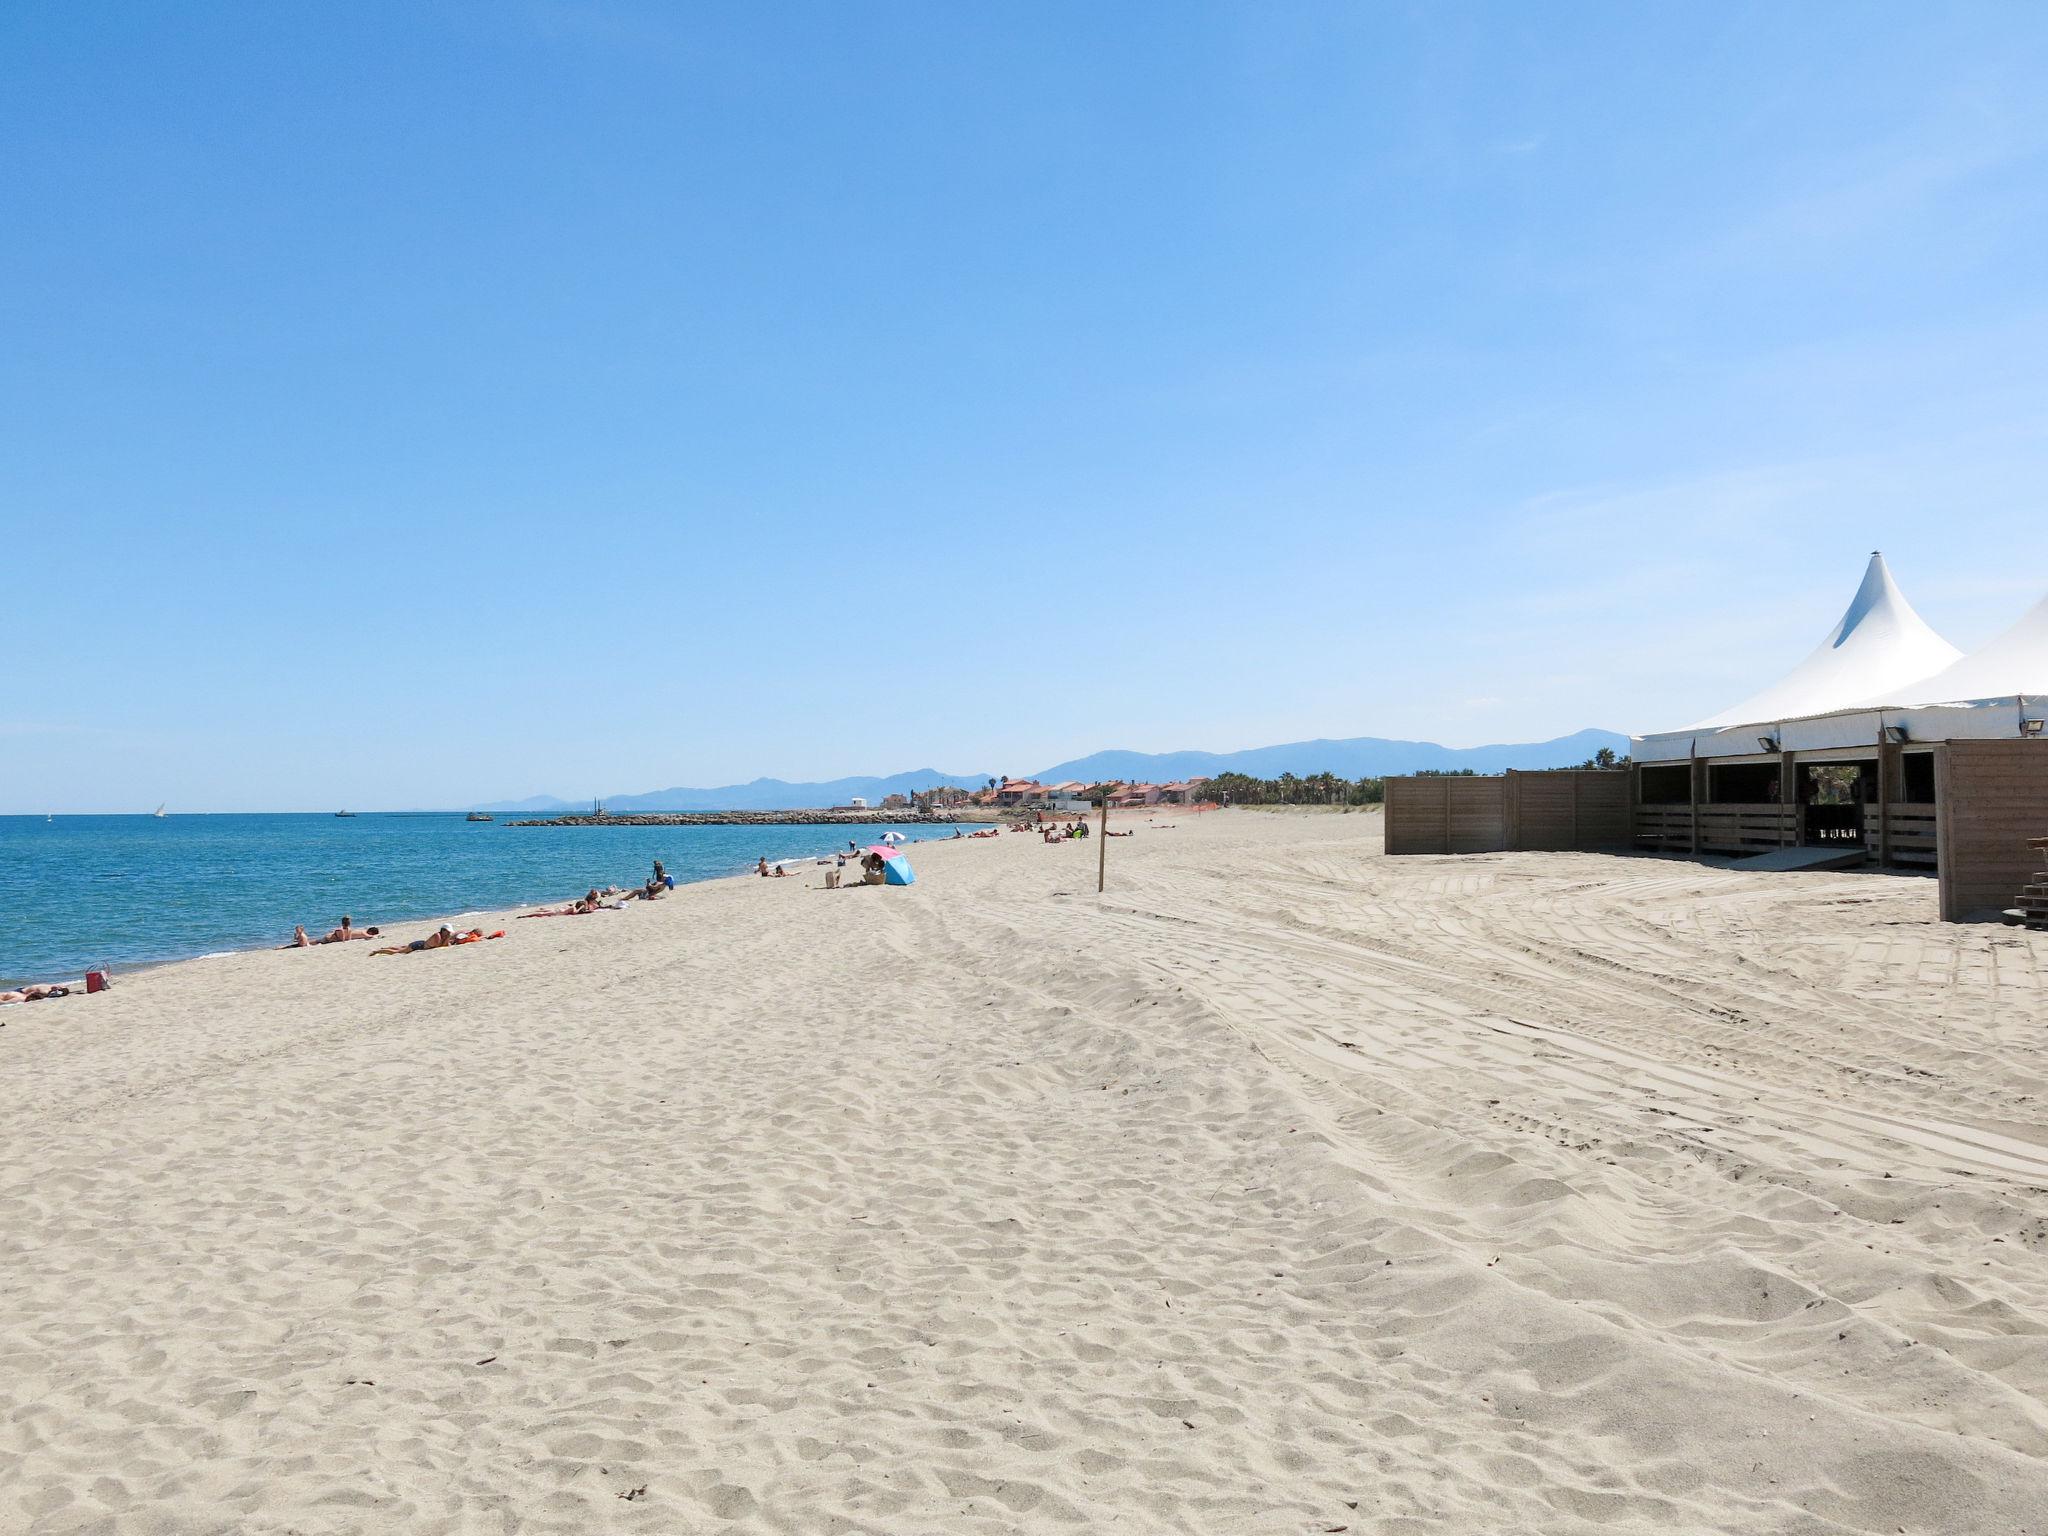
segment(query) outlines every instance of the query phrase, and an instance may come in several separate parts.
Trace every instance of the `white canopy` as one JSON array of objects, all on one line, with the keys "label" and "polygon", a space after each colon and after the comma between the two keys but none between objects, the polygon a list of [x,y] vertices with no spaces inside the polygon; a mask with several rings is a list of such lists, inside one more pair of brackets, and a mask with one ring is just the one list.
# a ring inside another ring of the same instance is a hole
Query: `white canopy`
[{"label": "white canopy", "polygon": [[1881,553],[1873,551],[1862,582],[1843,617],[1815,650],[1776,684],[1693,727],[1700,732],[1748,724],[1769,723],[1850,708],[1956,663],[1963,654],[1929,627],[1914,610],[1893,579]]},{"label": "white canopy", "polygon": [[[1759,753],[1764,737],[1778,737],[1780,723],[1900,702],[1896,695],[1913,679],[1922,679],[1960,662],[1961,653],[1923,621],[1896,585],[1880,551],[1872,553],[1861,584],[1843,615],[1821,644],[1776,684],[1694,726],[1637,737],[1631,749],[1637,762],[1675,761],[1693,756],[1720,757]],[[1853,725],[1834,721],[1821,733],[1829,739],[1806,739],[1814,733],[1803,727],[1782,742],[1787,751],[1839,745],[1834,736],[1859,733],[1867,719],[1871,741],[1877,737],[1874,714]]]},{"label": "white canopy", "polygon": [[1916,706],[2016,699],[2026,696],[2048,696],[2048,598],[2043,598],[2009,629],[1972,654],[1908,685],[1892,687],[1863,701],[1870,706]]}]

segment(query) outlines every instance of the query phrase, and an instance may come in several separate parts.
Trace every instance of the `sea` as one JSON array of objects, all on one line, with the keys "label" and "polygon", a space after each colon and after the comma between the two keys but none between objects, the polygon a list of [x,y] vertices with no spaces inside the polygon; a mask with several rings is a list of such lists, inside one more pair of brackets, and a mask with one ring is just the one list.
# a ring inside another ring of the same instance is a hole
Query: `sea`
[{"label": "sea", "polygon": [[296,923],[318,937],[347,912],[359,927],[572,899],[592,887],[640,885],[658,858],[679,884],[747,872],[763,855],[771,861],[828,855],[855,838],[864,847],[892,829],[914,840],[953,836],[951,824],[514,827],[503,821],[471,824],[462,814],[222,814],[0,817],[0,983],[74,979],[90,968],[122,969],[289,941]]}]

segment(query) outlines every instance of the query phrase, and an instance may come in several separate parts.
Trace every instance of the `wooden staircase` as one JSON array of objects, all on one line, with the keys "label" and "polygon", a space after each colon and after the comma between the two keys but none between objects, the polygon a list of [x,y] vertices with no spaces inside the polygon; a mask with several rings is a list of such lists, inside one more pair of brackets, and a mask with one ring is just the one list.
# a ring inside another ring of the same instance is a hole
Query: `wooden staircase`
[{"label": "wooden staircase", "polygon": [[[2007,910],[2004,915],[2007,923],[2041,931],[2048,931],[2048,867],[2036,873],[2035,880],[2024,888],[2016,908]],[[2027,839],[2028,846],[2040,856],[2044,864],[2048,864],[2048,837]]]}]

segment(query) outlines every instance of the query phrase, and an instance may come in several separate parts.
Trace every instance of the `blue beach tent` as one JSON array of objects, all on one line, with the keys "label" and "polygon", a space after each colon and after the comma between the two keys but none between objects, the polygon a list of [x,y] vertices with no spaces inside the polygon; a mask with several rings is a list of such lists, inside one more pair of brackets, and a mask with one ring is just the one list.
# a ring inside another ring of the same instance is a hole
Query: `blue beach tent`
[{"label": "blue beach tent", "polygon": [[874,845],[867,851],[881,855],[883,862],[884,883],[890,885],[907,886],[915,883],[915,874],[907,859],[895,849],[885,845]]}]

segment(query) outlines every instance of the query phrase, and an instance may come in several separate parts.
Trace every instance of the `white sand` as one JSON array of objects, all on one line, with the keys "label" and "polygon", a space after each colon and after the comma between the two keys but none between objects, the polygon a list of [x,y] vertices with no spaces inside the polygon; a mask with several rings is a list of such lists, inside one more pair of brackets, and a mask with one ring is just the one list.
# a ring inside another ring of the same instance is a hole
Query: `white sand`
[{"label": "white sand", "polygon": [[965,1532],[2041,1532],[2048,1529],[2048,937],[1934,924],[1931,881],[1844,875],[1746,876],[1675,862],[1560,855],[1384,860],[1374,817],[1227,813],[1112,844],[1112,894],[1093,894],[1094,849],[1018,837],[914,849],[917,887],[822,892],[819,878],[716,882],[622,914],[512,924],[509,939],[448,953],[373,959],[366,945],[209,959],[130,978],[110,994],[0,1012],[0,1530],[156,1532],[528,1531]]}]

